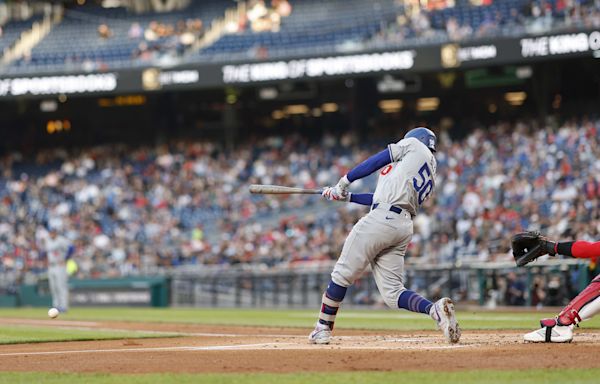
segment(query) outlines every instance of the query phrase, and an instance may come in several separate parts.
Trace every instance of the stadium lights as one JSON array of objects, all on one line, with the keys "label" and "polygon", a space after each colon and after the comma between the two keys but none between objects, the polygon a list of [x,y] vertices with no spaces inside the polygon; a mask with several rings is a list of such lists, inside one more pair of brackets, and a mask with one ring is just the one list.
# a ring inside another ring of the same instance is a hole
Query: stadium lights
[{"label": "stadium lights", "polygon": [[338,111],[339,107],[337,103],[329,102],[330,103],[326,103],[322,104],[321,108],[324,113],[330,113]]},{"label": "stadium lights", "polygon": [[286,117],[286,114],[281,110],[274,110],[271,115],[271,116],[274,120],[278,120],[282,119]]},{"label": "stadium lights", "polygon": [[381,110],[385,113],[394,113],[398,112],[402,109],[403,105],[403,101],[399,99],[389,99],[387,100],[383,100],[379,101],[378,105]]},{"label": "stadium lights", "polygon": [[521,91],[519,92],[507,92],[505,95],[505,99],[510,105],[514,106],[518,106],[522,105],[527,97],[527,96],[526,92]]},{"label": "stadium lights", "polygon": [[277,89],[273,87],[268,87],[266,88],[261,88],[259,91],[259,95],[260,99],[265,100],[272,100],[277,98],[279,93]]},{"label": "stadium lights", "polygon": [[142,95],[125,95],[123,96],[117,96],[113,98],[102,98],[98,99],[98,105],[101,107],[113,107],[134,106],[138,106],[146,104],[146,96]]},{"label": "stadium lights", "polygon": [[417,100],[417,111],[421,112],[424,111],[436,111],[439,106],[440,101],[439,98],[435,97],[431,97],[429,98],[421,98]]},{"label": "stadium lights", "polygon": [[48,121],[46,126],[46,130],[48,134],[52,134],[64,131],[70,131],[71,129],[71,122],[68,120],[50,120],[52,121]]},{"label": "stadium lights", "polygon": [[302,104],[299,104],[295,105],[289,105],[285,107],[285,112],[288,114],[305,114],[309,112],[309,109],[307,105]]},{"label": "stadium lights", "polygon": [[515,74],[518,79],[526,79],[531,78],[533,74],[533,70],[531,66],[522,66],[517,68]]},{"label": "stadium lights", "polygon": [[40,111],[45,112],[55,112],[58,108],[58,103],[54,100],[43,100],[40,104]]}]

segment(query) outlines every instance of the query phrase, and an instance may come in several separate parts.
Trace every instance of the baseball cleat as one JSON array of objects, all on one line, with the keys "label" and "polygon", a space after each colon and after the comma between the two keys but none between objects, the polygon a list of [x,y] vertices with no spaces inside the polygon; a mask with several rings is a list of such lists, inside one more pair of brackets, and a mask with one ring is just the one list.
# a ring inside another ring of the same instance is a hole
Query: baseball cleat
[{"label": "baseball cleat", "polygon": [[329,344],[331,340],[332,334],[330,328],[326,325],[319,323],[318,322],[315,328],[308,337],[309,343],[314,344]]},{"label": "baseball cleat", "polygon": [[571,342],[573,338],[573,325],[565,326],[555,325],[557,326],[545,326],[535,331],[528,333],[524,335],[524,341],[527,342],[539,343],[541,342],[564,343]]},{"label": "baseball cleat", "polygon": [[452,344],[456,343],[460,340],[461,332],[460,328],[455,316],[454,304],[450,298],[442,298],[433,305],[430,311],[430,316],[437,322],[438,328],[442,330],[447,341]]}]

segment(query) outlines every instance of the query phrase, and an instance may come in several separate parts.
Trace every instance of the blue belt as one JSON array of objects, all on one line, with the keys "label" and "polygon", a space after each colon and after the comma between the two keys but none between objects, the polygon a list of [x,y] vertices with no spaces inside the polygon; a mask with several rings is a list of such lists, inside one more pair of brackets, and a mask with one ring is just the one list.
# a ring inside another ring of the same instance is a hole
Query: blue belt
[{"label": "blue belt", "polygon": [[[389,211],[394,212],[398,214],[402,213],[403,210],[399,207],[394,206],[390,206]],[[379,205],[379,203],[377,203],[372,205],[372,209],[376,209]]]}]

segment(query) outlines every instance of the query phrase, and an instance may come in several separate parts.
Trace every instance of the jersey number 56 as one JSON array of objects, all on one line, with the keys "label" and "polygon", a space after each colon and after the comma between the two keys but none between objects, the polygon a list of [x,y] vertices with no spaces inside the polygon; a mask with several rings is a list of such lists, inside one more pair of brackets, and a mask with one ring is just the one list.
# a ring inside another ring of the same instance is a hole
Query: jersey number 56
[{"label": "jersey number 56", "polygon": [[418,176],[413,178],[413,185],[415,190],[418,194],[418,200],[419,206],[425,201],[432,191],[433,187],[433,181],[431,177],[431,172],[426,162],[418,171]]}]

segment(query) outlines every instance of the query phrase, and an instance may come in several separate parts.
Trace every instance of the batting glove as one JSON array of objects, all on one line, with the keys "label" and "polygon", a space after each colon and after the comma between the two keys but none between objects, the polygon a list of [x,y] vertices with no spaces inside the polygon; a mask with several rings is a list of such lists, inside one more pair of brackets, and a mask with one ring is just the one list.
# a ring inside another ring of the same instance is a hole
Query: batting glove
[{"label": "batting glove", "polygon": [[326,200],[335,201],[346,202],[350,201],[350,193],[346,192],[345,196],[339,194],[339,193],[336,188],[337,187],[325,187],[322,193],[322,195]]},{"label": "batting glove", "polygon": [[350,194],[348,191],[348,187],[350,183],[346,176],[343,176],[334,187],[328,187],[323,191],[322,195],[329,200],[342,201],[350,201]]}]

